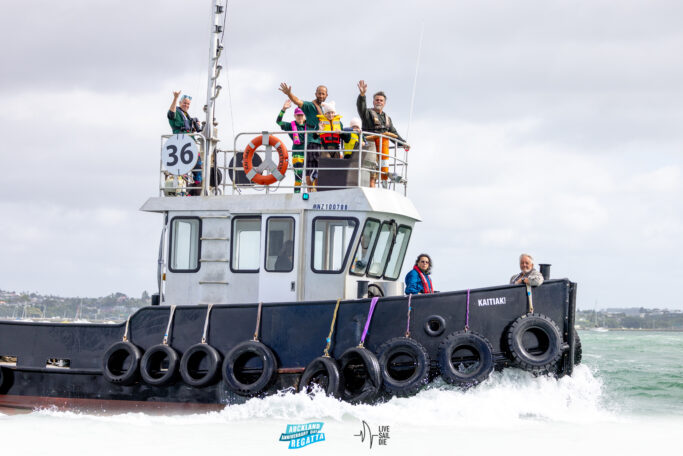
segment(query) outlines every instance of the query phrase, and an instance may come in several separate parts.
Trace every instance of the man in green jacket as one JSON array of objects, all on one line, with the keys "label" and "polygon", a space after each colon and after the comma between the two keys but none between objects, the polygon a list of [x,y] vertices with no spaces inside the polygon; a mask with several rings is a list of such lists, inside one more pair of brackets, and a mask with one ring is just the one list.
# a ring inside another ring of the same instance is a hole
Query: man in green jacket
[{"label": "man in green jacket", "polygon": [[[181,91],[173,91],[173,100],[167,114],[167,118],[172,129],[172,134],[189,134],[202,131],[198,118],[191,118],[189,114],[189,109],[192,98],[187,94],[180,96]],[[191,183],[191,188],[188,193],[194,196],[201,195],[203,158],[203,151],[200,150],[200,155],[191,173],[188,173],[187,178]],[[177,102],[180,97],[180,102]]]},{"label": "man in green jacket", "polygon": [[173,91],[174,98],[167,114],[168,121],[172,129],[173,134],[187,134],[201,131],[201,127],[197,118],[191,118],[189,114],[189,109],[192,98],[186,94],[180,97],[180,104],[178,101],[181,91]]},{"label": "man in green jacket", "polygon": [[[292,102],[302,110],[306,118],[306,127],[310,130],[319,130],[319,124],[318,115],[323,115],[321,104],[327,99],[327,86],[319,85],[316,89],[314,101],[303,101],[292,93],[292,88],[284,82],[280,84],[279,90],[283,92]],[[307,158],[306,168],[313,170],[311,175],[313,180],[313,185],[317,184],[318,171],[317,170],[321,146],[319,136],[315,134],[315,137],[309,137],[306,154]]]}]

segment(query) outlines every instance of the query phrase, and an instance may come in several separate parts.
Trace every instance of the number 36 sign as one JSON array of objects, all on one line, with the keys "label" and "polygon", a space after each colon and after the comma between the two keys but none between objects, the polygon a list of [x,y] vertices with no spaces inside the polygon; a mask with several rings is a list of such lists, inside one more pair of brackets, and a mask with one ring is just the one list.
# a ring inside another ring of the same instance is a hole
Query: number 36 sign
[{"label": "number 36 sign", "polygon": [[199,157],[197,146],[192,137],[182,134],[177,134],[169,138],[164,145],[162,151],[162,169],[174,175],[181,175],[186,174],[193,169]]}]

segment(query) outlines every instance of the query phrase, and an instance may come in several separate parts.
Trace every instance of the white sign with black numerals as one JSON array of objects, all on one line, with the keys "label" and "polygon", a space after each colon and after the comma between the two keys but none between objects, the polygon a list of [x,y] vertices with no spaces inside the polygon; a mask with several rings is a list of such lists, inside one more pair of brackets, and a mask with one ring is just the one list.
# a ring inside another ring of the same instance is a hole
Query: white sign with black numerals
[{"label": "white sign with black numerals", "polygon": [[164,145],[162,151],[162,169],[173,175],[184,175],[194,168],[199,156],[198,149],[196,144],[192,137],[182,134],[177,134],[169,138]]}]

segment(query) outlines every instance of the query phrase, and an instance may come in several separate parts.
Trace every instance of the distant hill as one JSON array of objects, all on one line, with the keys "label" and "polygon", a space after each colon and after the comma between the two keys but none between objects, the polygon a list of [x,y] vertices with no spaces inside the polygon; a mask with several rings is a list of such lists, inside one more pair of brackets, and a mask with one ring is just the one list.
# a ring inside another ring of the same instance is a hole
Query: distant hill
[{"label": "distant hill", "polygon": [[95,298],[63,297],[51,295],[42,295],[35,293],[0,290],[0,318],[7,319],[17,319],[24,318],[37,319],[68,320],[80,319],[92,321],[119,320],[124,320],[137,309],[151,304],[150,295],[145,291],[140,298],[132,298],[120,292],[116,292],[104,297]]},{"label": "distant hill", "polygon": [[625,329],[630,330],[634,329],[667,330],[683,331],[683,312],[679,310],[653,309],[648,309],[642,308],[612,308],[598,311],[592,310],[577,310],[576,315],[576,321],[575,325],[580,328],[587,329],[598,327],[603,327],[609,329]]}]

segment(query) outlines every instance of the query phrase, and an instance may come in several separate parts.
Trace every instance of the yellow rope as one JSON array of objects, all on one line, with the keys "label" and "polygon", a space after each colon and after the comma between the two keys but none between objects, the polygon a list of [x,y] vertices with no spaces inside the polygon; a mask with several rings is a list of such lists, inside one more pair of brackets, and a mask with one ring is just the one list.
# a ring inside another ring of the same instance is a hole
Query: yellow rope
[{"label": "yellow rope", "polygon": [[258,341],[258,337],[260,328],[260,324],[262,309],[262,302],[259,302],[257,312],[257,319],[256,326],[253,338],[254,341]]},{"label": "yellow rope", "polygon": [[527,283],[526,286],[527,295],[528,301],[528,312],[533,314],[534,310],[532,297],[531,290],[531,285]]},{"label": "yellow rope", "polygon": [[328,336],[326,340],[327,344],[325,349],[324,350],[324,355],[325,357],[329,357],[329,351],[331,344],[331,338],[333,334],[334,329],[338,311],[340,305],[341,299],[342,298],[339,298],[336,303],[332,323],[331,321],[330,331]]}]

